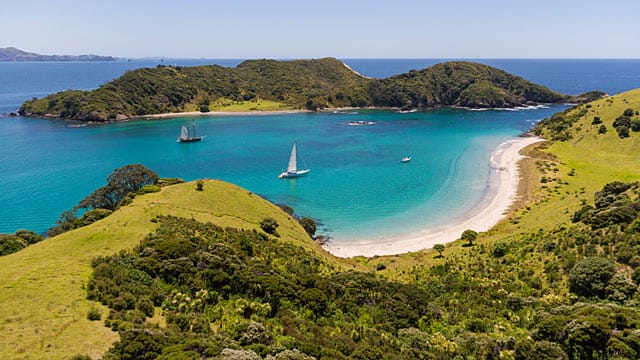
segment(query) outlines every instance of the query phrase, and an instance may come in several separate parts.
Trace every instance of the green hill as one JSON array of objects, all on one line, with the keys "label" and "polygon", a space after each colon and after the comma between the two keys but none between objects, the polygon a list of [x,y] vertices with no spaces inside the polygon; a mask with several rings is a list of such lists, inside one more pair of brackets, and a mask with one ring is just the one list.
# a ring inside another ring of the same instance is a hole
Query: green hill
[{"label": "green hill", "polygon": [[[300,359],[317,358],[346,359],[438,359],[461,358],[494,359],[636,359],[640,354],[640,169],[640,131],[633,131],[640,107],[640,89],[575,107],[541,122],[534,132],[556,140],[527,149],[528,159],[523,166],[524,198],[511,211],[508,219],[479,237],[473,247],[461,240],[447,245],[440,255],[432,250],[387,257],[336,259],[320,249],[288,214],[245,190],[217,181],[207,181],[201,193],[190,183],[165,187],[161,192],[143,195],[97,223],[36,243],[19,252],[0,259],[0,358],[61,358],[82,353],[96,357],[110,349],[105,358],[250,358]],[[264,233],[258,225],[266,216],[276,219],[280,238]],[[618,128],[625,125],[627,116],[631,128],[626,138]],[[92,316],[100,313],[102,321],[89,321],[86,317],[93,307]]]},{"label": "green hill", "polygon": [[[276,219],[279,225],[278,231],[284,241],[289,241],[324,259],[332,258],[309,240],[301,226],[278,208],[265,200],[233,185],[217,181],[206,181],[202,192],[196,191],[194,182],[164,188],[161,192],[137,197],[132,204],[120,209],[107,218],[93,224],[46,240],[11,255],[0,257],[0,359],[17,359],[21,358],[38,359],[47,358],[58,359],[77,354],[86,354],[96,357],[104,353],[118,338],[117,334],[104,326],[102,322],[87,321],[87,311],[96,304],[87,300],[87,282],[92,271],[91,262],[98,255],[109,255],[135,246],[149,234],[154,232],[157,224],[150,221],[159,215],[172,215],[242,229],[259,229],[259,223],[267,216]],[[106,313],[104,306],[98,306],[105,319]],[[337,266],[342,262],[333,260]]]},{"label": "green hill", "polygon": [[368,106],[414,108],[445,106],[485,107],[505,107],[582,100],[560,94],[490,66],[468,62],[449,62],[385,79],[374,79],[362,77],[338,60],[331,58],[314,60],[277,61],[273,60],[251,60],[243,62],[235,68],[226,68],[215,65],[190,67],[161,66],[130,71],[92,91],[65,91],[25,102],[19,112],[25,116],[50,116],[85,121],[110,121],[145,115],[177,112],[229,110],[253,110],[316,109],[338,107],[364,107]]}]

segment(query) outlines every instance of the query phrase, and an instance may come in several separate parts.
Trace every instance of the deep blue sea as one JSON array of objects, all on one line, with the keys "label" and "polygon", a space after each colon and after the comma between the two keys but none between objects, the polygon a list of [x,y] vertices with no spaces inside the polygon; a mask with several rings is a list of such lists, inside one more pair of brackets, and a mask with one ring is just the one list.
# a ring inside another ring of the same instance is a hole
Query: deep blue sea
[{"label": "deep blue sea", "polygon": [[[105,184],[106,178],[115,168],[132,163],[141,163],[165,177],[179,177],[189,180],[200,178],[217,178],[235,183],[274,202],[292,206],[299,215],[315,217],[321,223],[320,231],[340,240],[391,236],[441,224],[466,212],[479,202],[487,185],[490,154],[497,145],[529,129],[533,123],[564,107],[533,110],[476,112],[456,109],[444,109],[411,113],[367,110],[333,113],[251,116],[213,116],[196,118],[199,133],[208,135],[201,143],[179,144],[174,141],[185,118],[135,121],[115,124],[80,126],[76,123],[51,119],[0,118],[0,233],[25,228],[41,232],[52,226],[62,211],[69,209],[90,192]],[[0,63],[0,113],[15,111],[24,100],[67,89],[91,89],[132,69],[160,64],[195,65],[214,63],[233,67],[242,60],[173,60],[167,59],[108,62],[36,63]],[[640,86],[640,60],[484,60],[477,60],[503,69],[561,92],[574,94],[597,89],[613,94]],[[362,74],[374,77],[384,77],[428,66],[444,60],[428,59],[346,59],[346,63]],[[308,177],[292,180],[280,180],[276,177],[286,165],[293,140],[298,141],[300,158],[312,170]],[[371,126],[349,126],[349,121],[373,121]],[[405,165],[398,161],[405,155],[414,159]]]}]

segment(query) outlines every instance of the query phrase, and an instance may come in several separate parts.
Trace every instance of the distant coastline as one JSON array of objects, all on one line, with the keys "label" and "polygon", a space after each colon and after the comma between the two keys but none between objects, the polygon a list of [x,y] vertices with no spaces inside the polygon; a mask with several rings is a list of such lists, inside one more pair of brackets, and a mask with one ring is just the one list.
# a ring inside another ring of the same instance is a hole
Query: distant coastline
[{"label": "distant coastline", "polygon": [[27,52],[13,47],[9,47],[5,48],[0,48],[0,62],[32,62],[59,61],[63,62],[74,61],[116,61],[117,58],[110,56],[103,56],[91,54],[75,55],[45,55]]},{"label": "distant coastline", "polygon": [[518,185],[520,178],[520,160],[524,158],[519,152],[527,146],[546,140],[538,137],[524,137],[507,141],[499,145],[493,152],[489,161],[491,171],[486,192],[478,205],[450,223],[430,229],[426,229],[409,234],[390,237],[382,240],[342,241],[331,241],[324,244],[323,248],[336,256],[346,258],[361,256],[371,257],[376,256],[395,255],[432,248],[436,244],[445,244],[459,239],[462,232],[468,228],[479,232],[489,230],[503,219],[518,195]]}]

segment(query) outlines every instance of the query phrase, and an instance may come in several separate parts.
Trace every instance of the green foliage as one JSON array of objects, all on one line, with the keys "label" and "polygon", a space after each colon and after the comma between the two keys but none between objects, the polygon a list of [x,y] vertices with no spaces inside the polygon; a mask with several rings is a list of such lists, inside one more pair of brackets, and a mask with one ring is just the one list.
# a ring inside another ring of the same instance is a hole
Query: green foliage
[{"label": "green foliage", "polygon": [[39,235],[32,231],[26,230],[19,230],[12,234],[0,234],[0,256],[14,253],[23,249],[30,245],[34,244],[43,240],[43,236]]},{"label": "green foliage", "polygon": [[307,217],[303,217],[300,219],[300,223],[305,230],[309,235],[309,236],[313,238],[315,234],[316,230],[316,222],[311,218]]},{"label": "green foliage", "polygon": [[267,233],[268,234],[270,234],[278,236],[277,234],[277,230],[276,230],[279,225],[275,219],[268,217],[262,220],[260,224],[261,229]]},{"label": "green foliage", "polygon": [[[138,194],[152,193],[160,191],[160,187],[154,184],[158,181],[158,177],[156,173],[139,164],[134,164],[115,169],[107,178],[107,185],[98,189],[83,199],[71,210],[63,212],[57,221],[57,225],[51,228],[47,231],[47,235],[51,237],[74,229],[88,225],[109,215],[119,206],[127,205]],[[75,214],[80,209],[87,210],[79,220]]]},{"label": "green foliage", "polygon": [[632,108],[628,108],[624,110],[623,115],[623,116],[628,117],[632,117],[634,114],[634,110]]},{"label": "green foliage", "polygon": [[598,132],[600,134],[606,134],[607,130],[606,126],[604,124],[599,127]]},{"label": "green foliage", "polygon": [[101,315],[100,311],[96,308],[92,307],[88,312],[87,315],[87,319],[91,321],[97,321],[101,320]]},{"label": "green foliage", "polygon": [[616,272],[615,266],[613,262],[607,259],[599,257],[588,257],[575,265],[570,271],[568,279],[570,291],[580,296],[589,297],[598,297],[603,298],[605,295],[605,290],[610,280]]},{"label": "green foliage", "polygon": [[476,231],[469,229],[466,230],[465,229],[461,235],[461,239],[467,241],[467,246],[473,246],[473,243],[476,239],[478,235]]},{"label": "green foliage", "polygon": [[204,183],[204,181],[200,179],[196,181],[196,190],[199,191],[203,191]]},{"label": "green foliage", "polygon": [[440,257],[444,256],[442,255],[445,250],[445,245],[443,244],[435,244],[433,247],[433,249],[437,251]]},{"label": "green foliage", "polygon": [[315,60],[277,61],[273,60],[248,60],[233,68],[226,68],[215,65],[190,67],[160,66],[154,69],[139,69],[131,71],[93,91],[67,91],[24,102],[19,111],[21,115],[34,116],[53,114],[60,117],[83,121],[111,121],[132,116],[185,111],[189,109],[209,112],[212,103],[256,102],[260,99],[277,102],[292,108],[315,110],[327,107],[353,106],[357,107],[374,106],[409,108],[443,106],[490,107],[510,107],[534,103],[553,103],[567,100],[583,101],[588,95],[570,98],[487,65],[461,61],[443,63],[418,71],[413,71],[386,79],[371,79],[360,76],[335,59],[326,58]]}]

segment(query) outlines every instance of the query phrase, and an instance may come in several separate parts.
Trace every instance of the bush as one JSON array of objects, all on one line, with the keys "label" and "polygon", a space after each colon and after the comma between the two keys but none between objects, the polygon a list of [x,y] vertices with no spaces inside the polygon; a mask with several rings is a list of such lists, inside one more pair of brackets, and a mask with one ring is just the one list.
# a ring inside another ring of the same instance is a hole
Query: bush
[{"label": "bush", "polygon": [[622,138],[627,138],[630,136],[629,133],[629,128],[626,126],[618,126],[620,127],[616,127],[616,128],[619,138],[624,139]]},{"label": "bush", "polygon": [[589,257],[577,263],[569,272],[568,280],[570,291],[580,296],[591,297],[597,297],[604,298],[605,294],[605,290],[609,282],[614,275],[616,271],[614,263],[607,259],[599,257]]},{"label": "bush", "polygon": [[632,108],[628,108],[623,112],[623,116],[630,117],[634,115],[634,110]]},{"label": "bush", "polygon": [[493,256],[497,258],[504,257],[502,256],[506,255],[508,249],[506,244],[504,243],[498,243],[494,245],[493,252]]},{"label": "bush", "polygon": [[203,191],[204,181],[200,179],[196,181],[196,190],[199,191]]},{"label": "bush", "polygon": [[634,132],[640,132],[640,120],[633,120],[631,123],[631,130]]},{"label": "bush", "polygon": [[604,124],[599,127],[598,132],[600,134],[605,134],[607,131],[607,129],[605,125]]},{"label": "bush", "polygon": [[101,320],[101,314],[100,312],[97,308],[93,308],[93,307],[88,311],[87,315],[87,319],[91,321],[97,321]]},{"label": "bush", "polygon": [[279,225],[275,219],[268,217],[262,220],[260,224],[261,229],[267,233],[272,235],[279,236],[276,230]]},{"label": "bush", "polygon": [[304,217],[300,219],[300,223],[307,233],[313,238],[315,234],[316,230],[316,225],[315,221],[311,218],[307,217]]},{"label": "bush", "polygon": [[204,113],[209,112],[210,112],[210,109],[208,105],[201,105],[199,109],[199,111]]},{"label": "bush", "polygon": [[600,117],[596,116],[593,120],[591,124],[593,125],[602,124],[602,121]]}]

